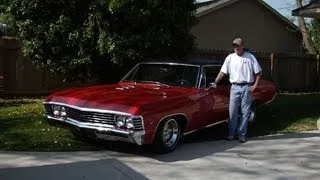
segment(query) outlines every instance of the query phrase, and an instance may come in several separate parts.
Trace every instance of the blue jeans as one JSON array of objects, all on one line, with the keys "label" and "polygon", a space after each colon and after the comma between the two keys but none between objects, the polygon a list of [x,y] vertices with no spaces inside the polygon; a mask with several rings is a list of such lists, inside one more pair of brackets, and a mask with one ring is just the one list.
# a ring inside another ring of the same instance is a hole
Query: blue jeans
[{"label": "blue jeans", "polygon": [[[240,139],[241,138],[245,138],[247,134],[247,129],[248,121],[250,113],[251,101],[252,101],[250,87],[249,85],[233,85],[231,86],[230,95],[229,118],[229,136],[234,136],[238,135]],[[241,112],[238,111],[240,110]]]}]

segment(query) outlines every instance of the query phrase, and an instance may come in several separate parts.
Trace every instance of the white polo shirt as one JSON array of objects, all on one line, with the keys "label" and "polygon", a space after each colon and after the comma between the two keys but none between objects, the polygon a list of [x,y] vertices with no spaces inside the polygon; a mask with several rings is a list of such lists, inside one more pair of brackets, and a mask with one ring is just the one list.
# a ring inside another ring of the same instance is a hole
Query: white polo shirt
[{"label": "white polo shirt", "polygon": [[229,75],[229,81],[232,83],[253,83],[254,81],[254,74],[256,74],[262,71],[262,70],[256,58],[251,53],[247,52],[245,52],[242,56],[238,56],[235,52],[227,56],[225,60],[221,69],[221,73],[222,72],[228,75]]}]

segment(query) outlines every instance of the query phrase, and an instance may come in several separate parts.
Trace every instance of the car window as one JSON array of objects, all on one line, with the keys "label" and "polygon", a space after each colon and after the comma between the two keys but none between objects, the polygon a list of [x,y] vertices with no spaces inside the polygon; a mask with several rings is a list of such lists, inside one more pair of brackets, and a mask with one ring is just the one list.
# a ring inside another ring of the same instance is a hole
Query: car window
[{"label": "car window", "polygon": [[187,87],[196,87],[199,70],[200,68],[197,66],[190,66],[175,64],[141,64],[138,66],[128,74],[125,77],[122,81],[126,81],[145,82],[154,82],[161,83],[174,86]]},{"label": "car window", "polygon": [[[221,66],[219,65],[214,65],[210,66],[204,66],[203,69],[203,78],[201,82],[201,87],[204,88],[208,88],[210,83],[214,82],[217,76],[221,69]],[[219,85],[226,85],[230,84],[228,76],[224,76],[224,77],[219,83]]]}]

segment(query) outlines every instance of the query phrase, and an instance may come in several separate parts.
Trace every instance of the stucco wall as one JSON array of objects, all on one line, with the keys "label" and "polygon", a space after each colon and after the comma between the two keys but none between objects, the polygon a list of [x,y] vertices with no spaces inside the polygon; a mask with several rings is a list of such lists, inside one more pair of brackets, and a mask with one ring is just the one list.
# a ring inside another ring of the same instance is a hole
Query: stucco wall
[{"label": "stucco wall", "polygon": [[231,43],[234,38],[239,36],[244,38],[246,45],[249,49],[257,51],[278,52],[300,52],[302,49],[302,41],[301,34],[295,30],[288,24],[286,23],[274,14],[268,9],[255,0],[242,0],[211,12],[203,16],[199,17],[199,24],[194,27],[191,32],[195,35],[198,46],[197,47],[201,49],[231,49]]}]

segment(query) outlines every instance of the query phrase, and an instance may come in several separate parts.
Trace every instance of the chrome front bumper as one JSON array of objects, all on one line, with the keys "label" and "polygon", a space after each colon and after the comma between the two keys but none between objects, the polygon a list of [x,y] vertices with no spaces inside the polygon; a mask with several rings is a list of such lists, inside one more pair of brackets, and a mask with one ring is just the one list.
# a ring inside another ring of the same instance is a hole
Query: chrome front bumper
[{"label": "chrome front bumper", "polygon": [[140,131],[134,132],[136,131],[130,131],[115,129],[115,127],[110,125],[103,124],[97,123],[90,123],[80,122],[76,120],[69,118],[66,119],[58,118],[53,117],[47,114],[44,114],[43,116],[45,120],[46,120],[52,123],[70,125],[80,130],[83,129],[92,130],[98,139],[108,140],[113,141],[120,141],[132,143],[139,145],[142,145],[144,142],[145,131]]}]

